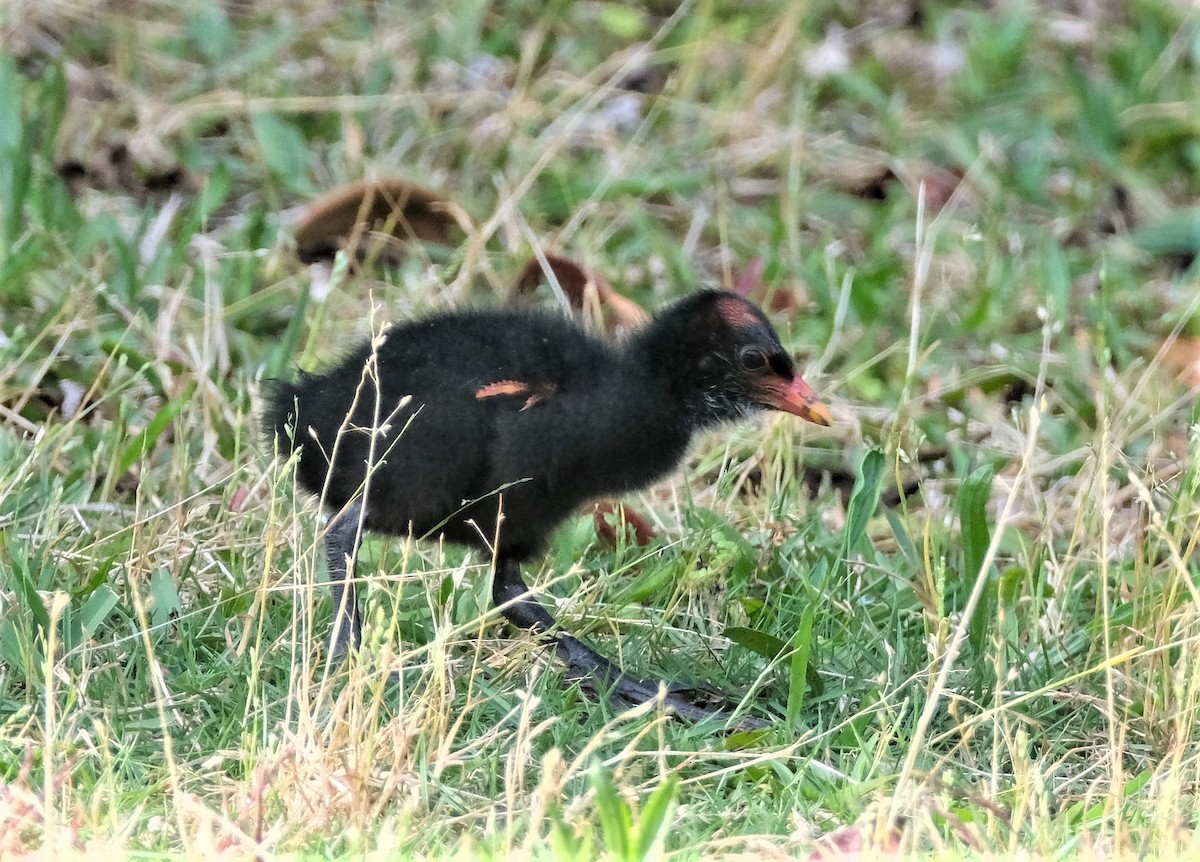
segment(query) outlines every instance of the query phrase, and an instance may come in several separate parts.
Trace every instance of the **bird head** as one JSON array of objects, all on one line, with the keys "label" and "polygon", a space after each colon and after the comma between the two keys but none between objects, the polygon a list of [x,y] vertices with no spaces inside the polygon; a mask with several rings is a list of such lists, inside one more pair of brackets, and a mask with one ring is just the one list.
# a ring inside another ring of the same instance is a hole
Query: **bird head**
[{"label": "bird head", "polygon": [[765,408],[791,413],[819,425],[831,425],[832,416],[797,372],[795,366],[763,312],[754,304],[735,294],[713,290],[695,294],[658,313],[642,337],[651,354],[651,362],[670,380],[698,424],[706,425],[746,416]]}]

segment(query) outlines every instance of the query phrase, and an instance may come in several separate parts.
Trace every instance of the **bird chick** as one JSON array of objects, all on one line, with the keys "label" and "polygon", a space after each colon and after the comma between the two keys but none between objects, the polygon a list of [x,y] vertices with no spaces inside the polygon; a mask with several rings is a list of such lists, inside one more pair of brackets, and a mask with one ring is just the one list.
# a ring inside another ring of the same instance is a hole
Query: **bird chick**
[{"label": "bird chick", "polygon": [[[643,489],[678,465],[696,432],[771,408],[826,426],[831,416],[800,376],[761,309],[735,294],[705,290],[662,309],[645,327],[620,345],[601,341],[560,315],[526,310],[483,310],[442,313],[395,326],[322,374],[302,374],[296,383],[276,383],[263,418],[285,454],[299,449],[296,480],[335,514],[325,541],[335,610],[331,649],[339,655],[360,643],[362,624],[354,587],[354,563],[363,529],[389,535],[436,538],[482,550],[494,556],[493,601],[512,624],[538,632],[554,643],[572,679],[586,680],[632,704],[660,697],[660,683],[630,675],[559,627],[551,614],[532,596],[519,566],[539,553],[553,529],[589,499]],[[728,715],[696,704],[681,693],[667,691],[665,704],[682,717],[698,720]]]}]

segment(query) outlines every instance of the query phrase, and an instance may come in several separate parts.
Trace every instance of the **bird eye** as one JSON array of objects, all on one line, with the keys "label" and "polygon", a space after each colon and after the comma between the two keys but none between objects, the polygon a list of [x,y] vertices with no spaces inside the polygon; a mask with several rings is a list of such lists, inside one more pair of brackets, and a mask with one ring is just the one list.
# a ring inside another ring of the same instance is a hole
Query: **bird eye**
[{"label": "bird eye", "polygon": [[756,347],[745,347],[739,351],[738,358],[740,364],[743,369],[749,371],[758,371],[765,367],[767,363],[767,358],[764,352],[760,349]]}]

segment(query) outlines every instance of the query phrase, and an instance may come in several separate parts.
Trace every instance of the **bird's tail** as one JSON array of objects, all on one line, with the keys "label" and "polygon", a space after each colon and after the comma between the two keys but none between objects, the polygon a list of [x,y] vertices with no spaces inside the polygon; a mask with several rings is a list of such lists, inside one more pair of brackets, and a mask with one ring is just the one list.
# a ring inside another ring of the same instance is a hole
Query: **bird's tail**
[{"label": "bird's tail", "polygon": [[265,388],[265,403],[262,415],[263,419],[263,433],[268,447],[278,445],[281,454],[289,454],[296,449],[296,430],[299,426],[297,411],[296,396],[299,390],[298,384],[278,379],[266,381]]}]

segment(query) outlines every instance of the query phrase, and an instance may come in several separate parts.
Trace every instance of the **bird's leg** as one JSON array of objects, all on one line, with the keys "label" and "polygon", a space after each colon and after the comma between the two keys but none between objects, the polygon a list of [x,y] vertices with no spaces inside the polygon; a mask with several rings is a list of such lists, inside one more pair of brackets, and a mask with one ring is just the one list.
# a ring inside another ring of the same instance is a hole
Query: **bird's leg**
[{"label": "bird's leg", "polygon": [[334,517],[327,530],[326,545],[330,587],[333,600],[333,626],[330,634],[329,647],[331,658],[340,659],[361,643],[362,623],[354,581],[356,558],[361,539],[360,522],[362,511],[362,502],[358,501]]},{"label": "bird's leg", "polygon": [[[631,704],[639,704],[658,699],[665,683],[640,678],[629,674],[573,636],[556,629],[556,621],[547,609],[533,597],[521,575],[519,562],[511,558],[499,558],[493,576],[493,600],[507,619],[515,625],[544,635],[547,640],[553,642],[560,657],[567,664],[569,678],[579,681],[590,681],[597,691],[607,690]],[[682,717],[692,721],[717,720],[727,721],[733,716],[728,711],[703,707],[667,687],[663,704]],[[741,729],[754,729],[767,726],[756,719],[742,717],[737,720]]]}]

